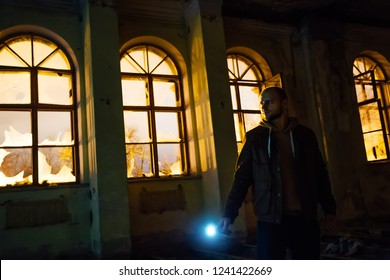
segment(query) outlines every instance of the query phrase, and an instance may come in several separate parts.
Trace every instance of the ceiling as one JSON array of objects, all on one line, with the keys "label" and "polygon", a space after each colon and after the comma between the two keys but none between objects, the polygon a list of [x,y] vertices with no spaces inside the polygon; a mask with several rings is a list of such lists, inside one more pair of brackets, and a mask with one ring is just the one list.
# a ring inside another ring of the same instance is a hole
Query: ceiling
[{"label": "ceiling", "polygon": [[326,18],[341,21],[369,25],[390,27],[390,0],[376,0],[372,1],[364,0],[239,0],[223,0],[223,13],[225,16],[240,17],[264,20],[269,21],[295,22],[304,18]]},{"label": "ceiling", "polygon": [[[390,27],[390,0],[375,0],[371,1],[365,0],[199,0],[202,1],[215,1],[222,4],[222,12],[224,16],[256,19],[273,22],[288,22],[293,23],[303,18],[318,17],[328,18],[340,21],[344,21],[379,26]],[[2,4],[20,6],[26,8],[31,8],[55,10],[76,13],[80,13],[82,4],[87,1],[104,6],[115,6],[120,16],[129,18],[134,17],[139,17],[177,22],[182,20],[183,12],[192,0],[1,0]]]}]

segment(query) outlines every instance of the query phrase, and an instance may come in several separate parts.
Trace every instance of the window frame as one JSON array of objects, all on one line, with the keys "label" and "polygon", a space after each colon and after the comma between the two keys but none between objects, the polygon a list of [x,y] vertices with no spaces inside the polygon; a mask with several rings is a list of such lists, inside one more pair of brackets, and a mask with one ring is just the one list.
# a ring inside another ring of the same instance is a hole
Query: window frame
[{"label": "window frame", "polygon": [[[234,121],[235,130],[240,132],[240,139],[237,139],[237,134],[236,137],[237,148],[240,152],[246,132],[250,129],[246,129],[245,118],[245,114],[257,115],[261,116],[260,103],[258,105],[258,110],[242,109],[241,103],[240,90],[239,90],[241,86],[254,86],[258,87],[259,93],[259,97],[260,99],[260,94],[265,85],[264,73],[258,64],[254,60],[247,56],[241,53],[233,52],[227,54],[227,60],[232,57],[234,57],[234,63],[238,63],[238,58],[243,58],[243,62],[250,62],[250,64],[246,63],[247,67],[246,71],[238,77],[228,67],[229,77],[229,81],[230,87],[233,87],[235,91],[235,98],[237,105],[236,109],[233,108],[233,119],[235,115],[237,115],[239,128],[236,127],[236,122]],[[254,73],[256,76],[257,80],[253,80],[250,83],[249,80],[241,80],[245,75],[252,67],[255,69]],[[234,75],[235,79],[231,79],[230,75]],[[234,66],[238,69],[238,65]],[[233,95],[233,94],[230,90],[230,94]]]},{"label": "window frame", "polygon": [[[174,57],[166,50],[156,45],[148,43],[140,43],[127,46],[120,54],[120,61],[130,50],[142,47],[147,49],[152,48],[156,49],[166,55],[163,59],[169,58],[174,65],[177,75],[155,74],[149,72],[141,73],[133,73],[121,71],[121,81],[125,78],[134,78],[138,77],[147,81],[147,88],[149,96],[148,100],[150,104],[142,105],[127,105],[123,104],[123,112],[146,112],[148,121],[148,130],[150,142],[134,142],[128,143],[125,139],[125,145],[146,145],[150,146],[151,159],[150,166],[150,172],[154,175],[148,176],[143,173],[142,176],[127,177],[128,180],[134,180],[145,179],[150,180],[157,179],[178,178],[190,175],[190,170],[188,137],[186,121],[185,107],[183,85],[183,80],[180,68]],[[182,174],[176,174],[160,175],[158,144],[178,144],[180,148],[181,164],[181,168]],[[157,136],[156,114],[161,112],[172,113],[178,114],[178,135],[181,140],[177,142],[173,141],[158,141]],[[174,83],[176,92],[180,100],[180,106],[158,106],[154,104],[154,90],[153,83],[156,79]],[[127,147],[126,150],[126,162],[128,162],[127,155]],[[141,69],[144,68],[136,62]],[[158,67],[159,63],[151,72]]]},{"label": "window frame", "polygon": [[[388,87],[389,80],[386,77],[386,72],[378,61],[371,57],[366,55],[360,55],[354,59],[353,69],[359,71],[358,75],[353,74],[355,93],[356,98],[357,102],[357,108],[359,112],[362,106],[376,103],[376,107],[378,112],[381,126],[381,128],[377,130],[371,130],[367,132],[363,132],[363,125],[360,118],[361,134],[363,138],[363,143],[364,143],[366,159],[367,163],[373,163],[388,162],[390,159],[390,145],[389,141],[390,121],[390,104],[386,104],[389,100],[389,96],[386,97],[386,87]],[[381,131],[383,137],[386,155],[386,158],[380,159],[369,160],[368,156],[365,142],[364,137],[366,134],[375,132],[377,131]],[[371,85],[373,90],[373,97],[359,102],[357,95],[356,86],[361,83]],[[367,58],[374,66],[374,67],[363,72],[360,71],[360,70],[355,64],[358,59],[362,59],[364,62]],[[375,74],[376,68],[378,68],[384,79],[376,79]],[[368,76],[366,75],[370,76],[370,79],[362,79],[360,83],[358,83],[360,77]],[[360,117],[360,113],[358,112],[358,113]]]},{"label": "window frame", "polygon": [[[16,111],[21,112],[23,111],[30,112],[32,142],[31,146],[22,146],[2,147],[2,149],[10,148],[15,149],[31,147],[32,182],[28,183],[0,186],[0,188],[31,187],[38,186],[57,185],[62,186],[80,184],[80,162],[78,122],[77,103],[78,102],[77,95],[76,68],[70,55],[63,45],[51,36],[35,32],[16,32],[4,37],[0,38],[0,45],[7,45],[8,41],[16,39],[20,37],[30,38],[33,51],[34,38],[38,38],[51,43],[55,46],[54,50],[44,59],[38,64],[29,66],[27,62],[18,54],[13,51],[12,52],[27,64],[23,67],[17,66],[0,65],[0,72],[7,71],[12,71],[19,72],[22,70],[28,72],[30,77],[30,95],[31,99],[29,103],[15,104],[0,103],[0,111]],[[38,151],[43,148],[59,148],[64,148],[69,147],[72,151],[72,170],[75,180],[70,182],[48,182],[45,180],[40,183],[39,174],[39,160]],[[66,112],[70,114],[70,132],[73,140],[73,144],[61,145],[54,145],[40,144],[38,140],[38,116],[39,112]],[[56,73],[60,76],[64,75],[69,75],[72,86],[70,90],[72,103],[69,105],[61,104],[39,103],[38,97],[40,92],[38,87],[39,71],[51,73]],[[44,67],[40,66],[44,60],[59,50],[64,54],[69,65],[69,70]],[[32,62],[34,62],[34,53],[32,50],[31,57]]]}]

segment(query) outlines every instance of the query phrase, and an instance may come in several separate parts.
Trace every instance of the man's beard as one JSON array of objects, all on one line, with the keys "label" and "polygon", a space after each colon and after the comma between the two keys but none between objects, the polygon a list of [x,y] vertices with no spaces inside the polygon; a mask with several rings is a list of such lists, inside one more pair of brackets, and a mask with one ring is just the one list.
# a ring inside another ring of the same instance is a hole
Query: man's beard
[{"label": "man's beard", "polygon": [[264,112],[265,120],[268,121],[272,121],[276,119],[277,119],[282,116],[283,112],[284,111],[280,109],[277,113],[272,113],[267,116]]}]

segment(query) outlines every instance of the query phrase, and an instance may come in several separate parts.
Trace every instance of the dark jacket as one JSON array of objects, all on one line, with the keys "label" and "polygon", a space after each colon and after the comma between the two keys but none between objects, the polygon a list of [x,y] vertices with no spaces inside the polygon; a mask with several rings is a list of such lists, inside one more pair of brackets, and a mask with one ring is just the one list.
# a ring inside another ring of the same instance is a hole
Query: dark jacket
[{"label": "dark jacket", "polygon": [[[234,221],[243,202],[249,187],[252,186],[253,207],[258,220],[273,223],[280,223],[283,208],[282,185],[279,161],[278,150],[271,127],[264,122],[255,128],[247,132],[245,142],[238,158],[232,188],[227,200],[224,215]],[[294,158],[295,178],[295,183],[303,212],[307,220],[316,221],[319,203],[326,215],[336,215],[336,204],[331,189],[328,173],[320,152],[314,132],[310,129],[299,124],[295,119],[291,118],[289,127]]]}]

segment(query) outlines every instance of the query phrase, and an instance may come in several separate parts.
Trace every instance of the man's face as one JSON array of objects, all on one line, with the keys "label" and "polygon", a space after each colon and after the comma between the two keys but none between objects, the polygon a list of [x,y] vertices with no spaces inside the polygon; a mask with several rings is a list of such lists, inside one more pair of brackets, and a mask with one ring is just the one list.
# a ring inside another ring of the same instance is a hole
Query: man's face
[{"label": "man's face", "polygon": [[260,104],[263,117],[266,121],[272,121],[277,119],[282,116],[285,111],[287,104],[287,100],[282,100],[278,93],[274,91],[271,90],[267,91],[267,90],[263,92],[261,96],[261,100]]}]

